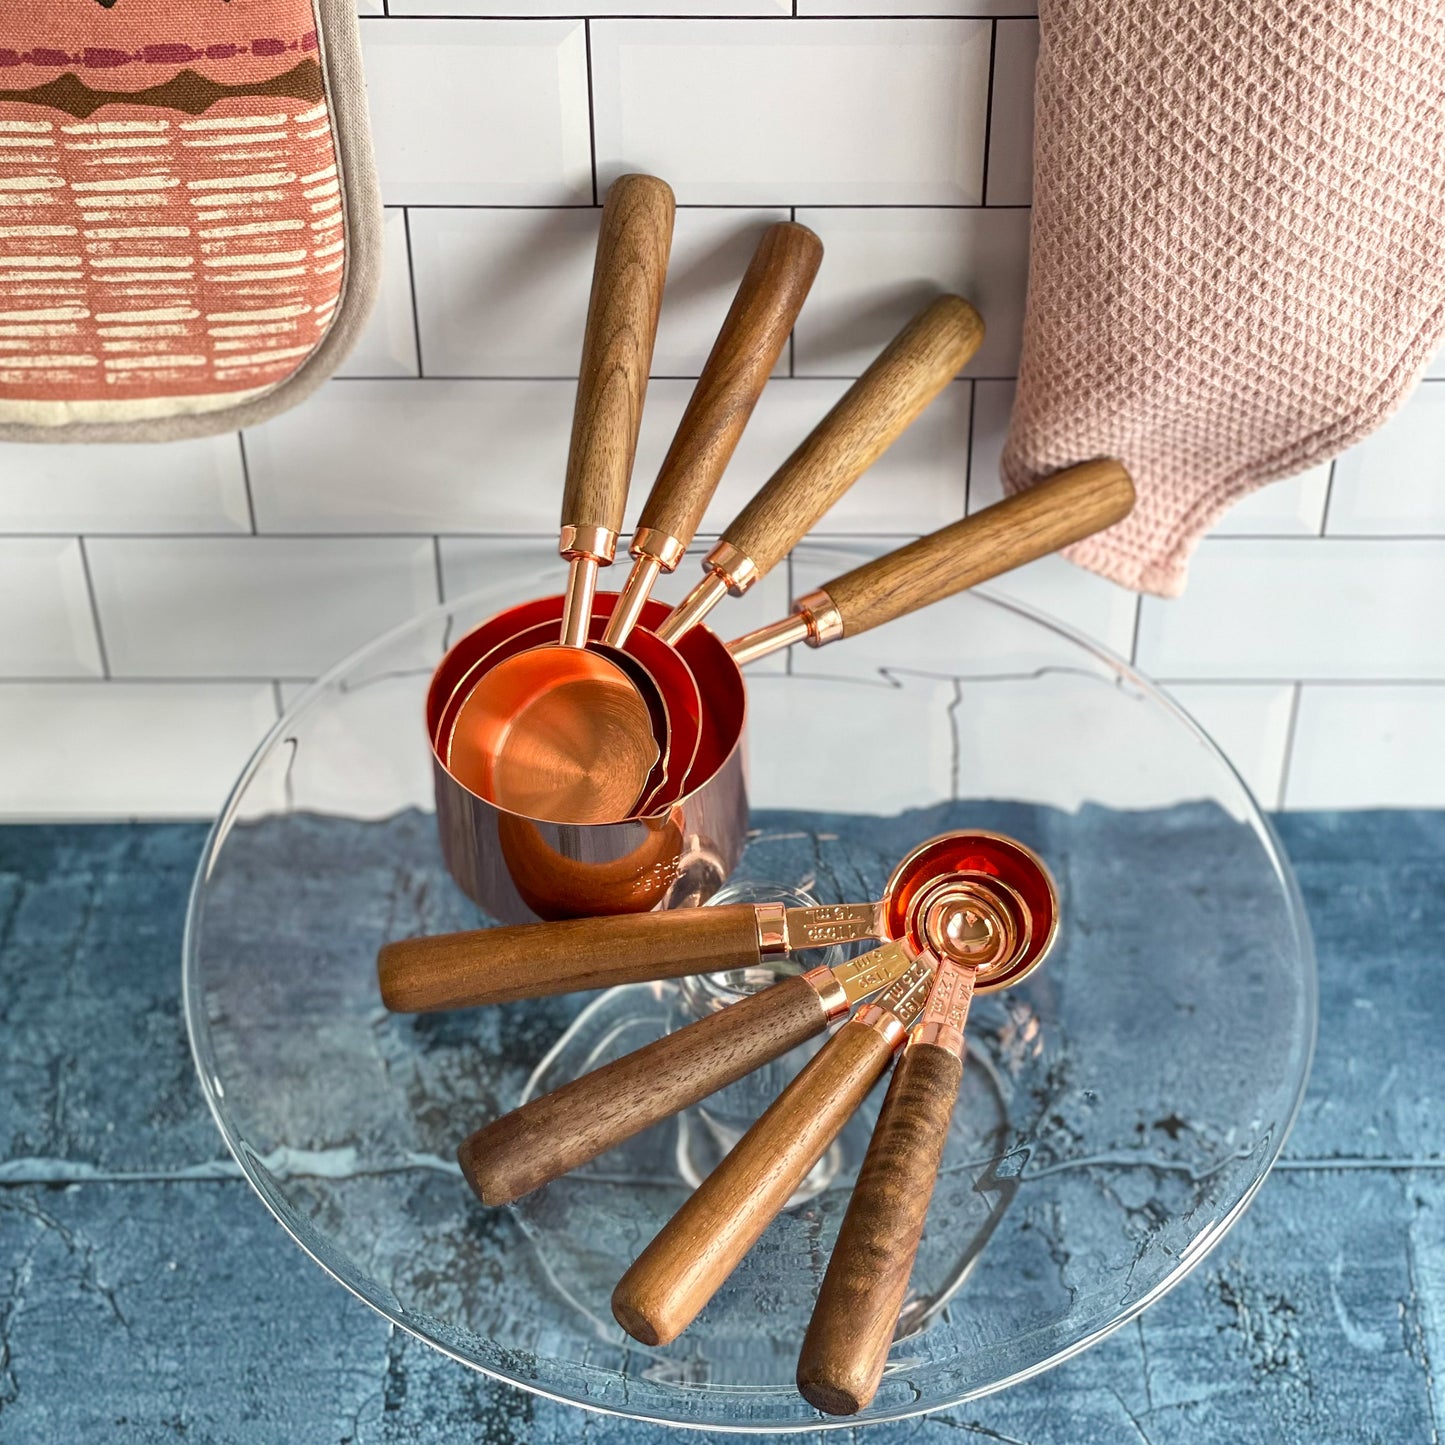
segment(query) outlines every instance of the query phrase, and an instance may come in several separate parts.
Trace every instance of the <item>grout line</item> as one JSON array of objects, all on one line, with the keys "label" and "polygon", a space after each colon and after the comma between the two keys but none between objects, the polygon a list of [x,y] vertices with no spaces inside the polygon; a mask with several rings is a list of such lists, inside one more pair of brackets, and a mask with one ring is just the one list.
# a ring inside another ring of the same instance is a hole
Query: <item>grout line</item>
[{"label": "grout line", "polygon": [[970,397],[969,419],[964,462],[964,502],[963,517],[970,515],[971,501],[973,447],[976,415],[978,406],[978,396],[976,382],[969,379]]},{"label": "grout line", "polygon": [[1338,457],[1331,461],[1327,484],[1326,495],[1319,526],[1317,537],[1323,538],[1327,535],[1329,514],[1333,496],[1333,491]]},{"label": "grout line", "polygon": [[990,21],[989,66],[987,91],[985,105],[985,128],[983,144],[983,161],[979,192],[981,202],[986,205],[987,201],[993,108],[998,20],[995,18]]},{"label": "grout line", "polygon": [[591,33],[591,18],[583,20],[589,133],[589,146],[591,173],[592,206],[596,207],[599,203],[599,193],[596,136]]},{"label": "grout line", "polygon": [[[939,211],[1027,211],[1032,209],[1031,203],[1005,203],[989,205],[978,202],[804,202],[796,203],[799,210],[842,211],[906,210]],[[545,212],[594,209],[594,203],[585,200],[550,204],[534,204],[487,202],[405,202],[405,209],[480,212],[538,211]],[[754,211],[781,208],[789,203],[773,198],[749,201],[679,201],[674,204],[678,210],[731,210]]]},{"label": "grout line", "polygon": [[[576,384],[576,372],[568,374],[429,373],[424,379],[438,381],[464,381],[498,383],[519,382],[533,383],[546,382]],[[404,384],[415,381],[416,377],[388,375],[332,377],[333,382],[342,385],[358,382]],[[776,376],[770,380],[795,379],[799,381],[855,381],[861,373],[806,373],[788,378]],[[648,381],[696,381],[701,372],[687,373],[652,373]],[[951,384],[964,384],[971,380],[998,382],[1015,382],[1016,376],[976,376],[956,378]]]},{"label": "grout line", "polygon": [[396,378],[400,380],[423,379],[427,376],[424,367],[418,303],[409,208],[402,207],[403,225],[410,293],[410,297],[417,371],[416,378]]},{"label": "grout line", "polygon": [[[584,14],[545,14],[509,12],[481,15],[460,15],[445,11],[430,12],[391,17],[400,20],[454,20],[466,22],[525,21],[643,21],[687,24],[696,21],[733,21],[763,25],[776,24],[780,18],[794,18],[807,22],[821,20],[844,22],[890,20],[930,21],[954,26],[978,22],[988,18],[996,20],[1036,20],[1038,11],[1004,14],[991,17],[968,15],[940,15],[936,13],[869,12],[865,13],[822,12],[801,16],[796,9],[797,0],[793,0],[793,15],[780,17],[773,13],[749,14],[726,12],[703,14],[681,14],[653,11],[640,13],[615,11]],[[384,17],[370,16],[359,18],[372,21]]]},{"label": "grout line", "polygon": [[1275,806],[1278,811],[1284,810],[1286,805],[1286,797],[1292,764],[1302,693],[1303,684],[1297,681],[1294,685],[1284,751],[1281,766],[1277,798]]},{"label": "grout line", "polygon": [[1139,638],[1142,615],[1142,607],[1144,599],[1142,595],[1136,595],[1135,602],[1135,612],[1129,661],[1131,666],[1138,667],[1138,654]]},{"label": "grout line", "polygon": [[259,535],[251,483],[248,458],[244,435],[244,431],[237,430],[236,436],[239,452],[251,536]]},{"label": "grout line", "polygon": [[432,535],[435,577],[438,604],[447,601],[445,591],[443,565],[440,535]]},{"label": "grout line", "polygon": [[[790,331],[788,339],[788,379],[796,378],[796,357],[795,353],[796,335],[796,319],[794,326]],[[789,206],[789,218],[792,223],[797,223],[797,206]],[[797,0],[793,0],[795,15]]]},{"label": "grout line", "polygon": [[78,545],[93,625],[102,668],[102,678],[107,679],[112,678],[108,655],[86,544],[86,538],[78,535],[75,539]]},{"label": "grout line", "polygon": [[[788,604],[790,611],[796,597],[794,570],[794,553],[790,550],[785,559],[787,570],[787,588]],[[791,676],[794,671],[794,656],[796,649],[791,647],[785,650],[784,658],[785,674]]]},{"label": "grout line", "polygon": [[272,679],[271,686],[277,721],[279,721],[285,710],[282,691],[282,681],[278,679]]}]

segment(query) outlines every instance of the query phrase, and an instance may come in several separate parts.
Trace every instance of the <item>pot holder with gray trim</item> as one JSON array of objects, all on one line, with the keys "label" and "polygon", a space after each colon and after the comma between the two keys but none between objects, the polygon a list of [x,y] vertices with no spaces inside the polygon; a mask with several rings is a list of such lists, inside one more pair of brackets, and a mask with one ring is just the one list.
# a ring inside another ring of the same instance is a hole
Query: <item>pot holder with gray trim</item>
[{"label": "pot holder with gray trim", "polygon": [[50,0],[42,5],[11,5],[0,16],[0,441],[153,441],[223,432],[260,421],[300,401],[336,368],[360,330],[374,298],[379,264],[381,218],[369,133],[354,6],[339,0]]}]

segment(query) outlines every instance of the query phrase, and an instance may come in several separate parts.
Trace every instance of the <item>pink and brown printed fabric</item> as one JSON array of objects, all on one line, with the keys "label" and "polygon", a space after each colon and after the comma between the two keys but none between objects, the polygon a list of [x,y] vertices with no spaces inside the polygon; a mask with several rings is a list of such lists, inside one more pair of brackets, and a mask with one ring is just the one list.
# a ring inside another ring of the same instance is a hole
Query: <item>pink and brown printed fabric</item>
[{"label": "pink and brown printed fabric", "polygon": [[258,421],[300,399],[334,369],[350,346],[374,298],[379,247],[379,214],[353,8],[332,0],[64,0],[0,12],[0,440],[150,440],[217,432]]}]

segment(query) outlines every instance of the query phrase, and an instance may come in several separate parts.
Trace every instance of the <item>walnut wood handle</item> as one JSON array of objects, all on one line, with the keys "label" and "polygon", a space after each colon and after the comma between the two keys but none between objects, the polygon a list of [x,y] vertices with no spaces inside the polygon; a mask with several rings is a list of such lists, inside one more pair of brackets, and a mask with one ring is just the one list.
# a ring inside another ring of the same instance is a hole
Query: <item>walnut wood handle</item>
[{"label": "walnut wood handle", "polygon": [[1064,547],[1121,520],[1132,510],[1135,494],[1130,476],[1120,462],[1105,459],[1086,462],[1056,474],[1040,484],[851,571],[823,587],[840,612],[844,636],[852,636],[899,617]]},{"label": "walnut wood handle", "polygon": [[604,529],[615,535],[621,528],[651,362],[672,237],[675,199],[665,182],[647,175],[624,175],[611,186],[603,210],[580,366],[562,510],[563,527]]},{"label": "walnut wood handle", "polygon": [[667,1344],[687,1327],[753,1245],[849,1119],[885,1068],[893,1049],[879,1030],[855,1020],[846,1023],[739,1141],[623,1275],[612,1296],[613,1315],[630,1335],[648,1345]]},{"label": "walnut wood handle", "polygon": [[686,544],[690,543],[778,358],[817,273],[823,253],[822,243],[813,231],[793,221],[771,225],[759,243],[691,397],[676,434],[639,519],[639,529],[648,528]]},{"label": "walnut wood handle", "polygon": [[802,1348],[796,1377],[801,1394],[817,1408],[830,1415],[855,1414],[871,1402],[881,1379],[919,1245],[962,1075],[963,1061],[946,1047],[910,1042],[898,1062],[835,1245]]},{"label": "walnut wood handle", "polygon": [[384,1006],[393,1012],[416,1013],[467,1007],[750,966],[759,961],[756,913],[752,905],[737,904],[511,926],[402,940],[383,945],[377,957],[378,977]]},{"label": "walnut wood handle", "polygon": [[759,576],[770,570],[904,431],[974,354],[983,338],[983,322],[972,306],[960,297],[944,295],[932,302],[889,344],[721,535],[756,564]]},{"label": "walnut wood handle", "polygon": [[827,1014],[817,992],[799,976],[772,986],[582,1076],[500,1118],[471,1135],[457,1152],[463,1174],[483,1202],[492,1206],[508,1203],[573,1169],[783,1054],[827,1028]]}]

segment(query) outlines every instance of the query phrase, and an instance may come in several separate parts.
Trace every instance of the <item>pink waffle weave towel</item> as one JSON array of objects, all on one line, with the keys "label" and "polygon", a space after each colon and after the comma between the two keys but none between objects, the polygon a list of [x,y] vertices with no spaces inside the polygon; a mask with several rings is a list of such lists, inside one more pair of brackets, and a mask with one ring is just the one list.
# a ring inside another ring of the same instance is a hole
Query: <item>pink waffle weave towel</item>
[{"label": "pink waffle weave towel", "polygon": [[1069,550],[1072,559],[1126,586],[1167,596],[1183,591],[1191,550],[1220,513],[1253,489],[1330,457],[1378,426],[1402,400],[1445,335],[1445,0],[1041,0],[1029,289],[1018,395],[1002,466],[1008,490],[1087,457],[1118,456],[1135,476],[1141,499],[1129,520]]}]

